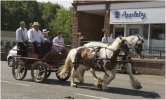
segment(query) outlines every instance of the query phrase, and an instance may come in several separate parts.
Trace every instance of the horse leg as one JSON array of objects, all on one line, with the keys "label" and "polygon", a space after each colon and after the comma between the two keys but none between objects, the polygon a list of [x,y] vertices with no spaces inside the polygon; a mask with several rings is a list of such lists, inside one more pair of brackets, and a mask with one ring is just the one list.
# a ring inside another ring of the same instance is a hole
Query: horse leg
[{"label": "horse leg", "polygon": [[115,80],[117,70],[119,66],[119,64],[117,64],[115,68],[111,70],[111,75],[109,81],[108,79],[108,84],[110,84],[110,83],[114,78]]},{"label": "horse leg", "polygon": [[131,63],[127,63],[125,64],[125,68],[126,68],[129,75],[130,79],[131,86],[135,89],[141,89],[142,87],[140,83],[134,76],[132,72],[132,68]]},{"label": "horse leg", "polygon": [[106,72],[103,78],[102,87],[102,89],[103,91],[108,89],[107,84],[108,86],[108,82],[110,79],[110,74],[109,76]]},{"label": "horse leg", "polygon": [[84,65],[79,65],[77,69],[77,73],[78,77],[77,78],[80,82],[81,84],[84,83],[84,75],[86,68],[86,66]]},{"label": "horse leg", "polygon": [[74,66],[71,71],[71,81],[70,86],[73,87],[77,87],[77,84],[74,83],[74,78],[76,77],[76,73],[74,72],[76,72],[74,68]]},{"label": "horse leg", "polygon": [[96,82],[95,81],[95,86],[99,87],[99,89],[102,85],[102,79],[97,77],[94,69],[92,68],[91,67],[90,71],[92,74]]},{"label": "horse leg", "polygon": [[[110,83],[114,78],[115,80],[116,73],[119,66],[119,64],[117,64],[114,69],[113,68],[110,72],[110,70],[106,70],[107,75],[105,74],[103,78],[103,80],[102,87],[104,91],[105,89],[106,91],[107,87],[106,85],[110,84]],[[110,74],[108,74],[109,72]],[[111,76],[109,75],[111,74]]]}]

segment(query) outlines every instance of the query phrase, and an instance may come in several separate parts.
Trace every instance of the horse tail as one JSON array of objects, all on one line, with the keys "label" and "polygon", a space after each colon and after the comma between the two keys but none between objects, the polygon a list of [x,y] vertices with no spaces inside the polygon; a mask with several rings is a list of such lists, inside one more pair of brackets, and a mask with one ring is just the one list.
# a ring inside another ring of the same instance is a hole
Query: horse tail
[{"label": "horse tail", "polygon": [[66,72],[70,72],[72,65],[71,67],[72,63],[70,56],[68,55],[65,61],[65,63],[62,67],[62,69],[59,74],[60,75],[65,73]]}]

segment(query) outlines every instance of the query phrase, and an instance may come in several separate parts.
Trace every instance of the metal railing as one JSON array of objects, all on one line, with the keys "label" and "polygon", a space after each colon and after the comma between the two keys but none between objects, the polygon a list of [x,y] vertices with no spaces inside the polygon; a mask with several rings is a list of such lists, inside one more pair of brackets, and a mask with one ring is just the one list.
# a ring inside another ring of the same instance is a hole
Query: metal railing
[{"label": "metal railing", "polygon": [[142,54],[146,57],[153,57],[162,59],[163,58],[164,60],[165,56],[165,48],[163,47],[148,47],[150,48],[147,47],[143,49]]}]

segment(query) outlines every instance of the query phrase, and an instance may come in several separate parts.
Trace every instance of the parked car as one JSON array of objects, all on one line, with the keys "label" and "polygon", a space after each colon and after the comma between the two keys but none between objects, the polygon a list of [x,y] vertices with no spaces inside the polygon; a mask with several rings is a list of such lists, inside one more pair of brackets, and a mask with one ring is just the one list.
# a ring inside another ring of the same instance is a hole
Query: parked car
[{"label": "parked car", "polygon": [[8,66],[11,67],[12,67],[15,61],[14,56],[17,56],[17,46],[14,46],[9,52],[7,58]]}]

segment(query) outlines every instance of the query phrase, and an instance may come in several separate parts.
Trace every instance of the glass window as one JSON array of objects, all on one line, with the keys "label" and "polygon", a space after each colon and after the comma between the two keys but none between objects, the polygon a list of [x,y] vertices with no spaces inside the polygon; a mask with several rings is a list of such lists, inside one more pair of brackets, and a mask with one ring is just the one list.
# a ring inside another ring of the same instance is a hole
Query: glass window
[{"label": "glass window", "polygon": [[151,24],[151,29],[150,38],[152,39],[161,40],[165,40],[165,24]]},{"label": "glass window", "polygon": [[148,29],[149,31],[148,27],[149,29],[149,24],[143,24],[143,35],[144,39],[148,39]]},{"label": "glass window", "polygon": [[129,31],[129,35],[139,35],[139,29],[137,28],[130,28]]}]

